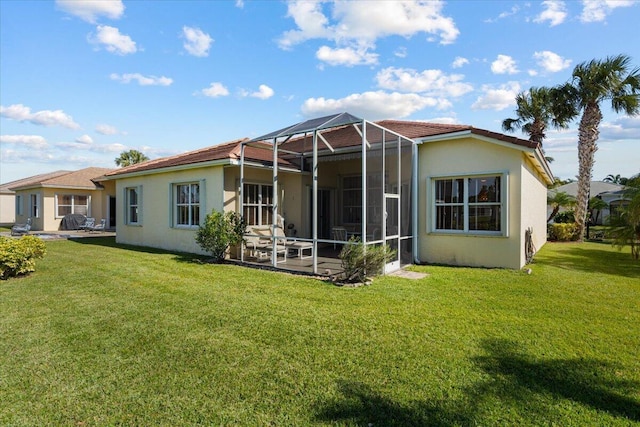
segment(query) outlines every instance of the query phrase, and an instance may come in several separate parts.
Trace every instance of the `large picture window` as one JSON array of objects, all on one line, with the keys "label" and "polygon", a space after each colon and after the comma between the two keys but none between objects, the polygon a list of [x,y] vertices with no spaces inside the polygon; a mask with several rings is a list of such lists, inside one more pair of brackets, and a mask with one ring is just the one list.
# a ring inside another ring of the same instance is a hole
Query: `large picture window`
[{"label": "large picture window", "polygon": [[243,193],[243,217],[248,225],[265,225],[272,224],[273,194],[273,186],[264,184],[244,184]]},{"label": "large picture window", "polygon": [[175,184],[175,220],[176,226],[185,226],[194,227],[199,225],[200,219],[200,185],[196,183]]},{"label": "large picture window", "polygon": [[141,219],[140,213],[141,199],[141,187],[130,187],[126,189],[125,193],[126,207],[126,224],[139,224]]},{"label": "large picture window", "polygon": [[74,195],[56,194],[56,217],[63,217],[69,214],[79,214],[87,216],[89,212],[89,205],[90,197],[86,195]]},{"label": "large picture window", "polygon": [[503,217],[505,200],[505,196],[502,188],[503,184],[503,175],[498,175],[462,177],[434,179],[434,204],[435,208],[434,227],[435,231],[449,231],[475,233],[500,234],[504,233]]}]

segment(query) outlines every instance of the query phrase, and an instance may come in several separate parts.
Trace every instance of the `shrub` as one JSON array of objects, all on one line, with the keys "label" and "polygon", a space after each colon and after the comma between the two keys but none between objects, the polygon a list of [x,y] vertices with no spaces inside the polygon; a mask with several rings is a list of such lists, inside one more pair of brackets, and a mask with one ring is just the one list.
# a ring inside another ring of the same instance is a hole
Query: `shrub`
[{"label": "shrub", "polygon": [[46,253],[46,247],[44,242],[40,239],[34,236],[24,236],[19,239],[0,237],[0,279],[5,280],[11,277],[22,275],[35,271],[35,260],[43,257]]},{"label": "shrub", "polygon": [[204,224],[197,230],[196,241],[201,248],[212,255],[214,262],[220,262],[224,260],[226,252],[231,245],[236,245],[242,242],[245,231],[246,224],[241,215],[235,212],[229,212],[223,213],[214,210],[205,217]]},{"label": "shrub", "polygon": [[549,240],[562,241],[573,241],[577,240],[577,228],[575,223],[558,223],[554,224],[550,224],[548,227],[548,236]]},{"label": "shrub", "polygon": [[353,238],[344,246],[339,255],[344,273],[344,281],[350,283],[357,283],[355,282],[365,283],[368,278],[381,274],[386,263],[395,256],[395,251],[390,250],[387,245],[363,245],[358,238]]},{"label": "shrub", "polygon": [[558,213],[555,217],[553,222],[557,224],[562,223],[562,224],[575,223],[574,212],[573,210],[568,210]]}]

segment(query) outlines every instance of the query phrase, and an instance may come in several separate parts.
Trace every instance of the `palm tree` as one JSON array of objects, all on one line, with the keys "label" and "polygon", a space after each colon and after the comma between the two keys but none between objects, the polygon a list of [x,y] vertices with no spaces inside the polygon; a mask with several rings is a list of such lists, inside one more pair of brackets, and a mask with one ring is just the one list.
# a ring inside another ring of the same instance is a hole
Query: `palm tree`
[{"label": "palm tree", "polygon": [[575,108],[582,113],[579,125],[578,157],[579,161],[578,187],[575,216],[579,241],[582,241],[585,228],[593,164],[599,133],[599,125],[603,117],[600,104],[610,100],[612,109],[617,113],[623,112],[628,115],[637,115],[640,111],[640,68],[631,68],[630,57],[622,55],[608,57],[604,60],[593,60],[579,64],[574,68],[572,82],[559,87],[560,91]]},{"label": "palm tree", "polygon": [[137,150],[133,150],[125,151],[121,152],[119,158],[118,156],[115,160],[116,165],[124,167],[143,162],[149,160],[147,156],[141,152]]},{"label": "palm tree", "polygon": [[[558,96],[563,95],[556,88],[536,87],[531,87],[528,92],[520,92],[516,97],[516,103],[517,107],[515,111],[517,118],[508,118],[503,121],[502,125],[503,131],[513,132],[517,129],[521,129],[525,133],[529,134],[529,140],[536,142],[542,147],[542,142],[546,136],[545,131],[550,126],[556,129],[567,128],[570,120],[574,117],[574,113],[572,109],[565,109],[566,103],[557,102]],[[550,162],[554,160],[550,157],[545,157]]]},{"label": "palm tree", "polygon": [[636,260],[640,259],[640,174],[628,179],[628,185],[623,194],[628,203],[621,210],[618,215],[612,215],[609,217],[610,223],[609,233],[613,239],[613,245],[621,249],[628,245],[631,247],[631,255]]},{"label": "palm tree", "polygon": [[559,191],[549,191],[547,198],[547,204],[552,206],[552,211],[547,219],[547,223],[553,220],[559,212],[560,208],[565,207],[572,207],[575,203],[575,198],[565,192]]}]

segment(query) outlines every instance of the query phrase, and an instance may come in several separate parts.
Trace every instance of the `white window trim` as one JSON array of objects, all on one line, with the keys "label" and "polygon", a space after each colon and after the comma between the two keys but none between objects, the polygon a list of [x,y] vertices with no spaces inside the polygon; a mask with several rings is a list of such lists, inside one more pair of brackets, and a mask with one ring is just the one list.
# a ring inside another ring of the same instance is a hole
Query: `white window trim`
[{"label": "white window trim", "polygon": [[[31,193],[29,196],[29,216],[33,218],[40,218],[41,214],[41,198],[40,193]],[[35,195],[35,203],[33,203],[33,198]],[[35,216],[33,213],[34,207],[35,209]]]},{"label": "white window trim", "polygon": [[[273,182],[245,182],[244,185],[247,186],[247,185],[258,186],[258,203],[247,203],[242,200],[242,204],[244,208],[249,207],[257,207],[257,211],[259,226],[271,225],[271,223],[267,223],[263,221],[262,214],[262,207],[269,207],[272,211],[273,207],[273,203],[269,204],[263,203],[262,198],[262,187],[272,187],[272,201],[276,200],[275,199],[275,195],[273,193]],[[282,185],[278,184],[278,191],[283,192],[284,189]],[[278,201],[282,204],[282,199]],[[244,195],[246,196],[246,191],[244,191]],[[241,215],[244,215],[244,212],[241,212]],[[240,197],[240,194],[237,195]]]},{"label": "white window trim", "polygon": [[[203,210],[206,208],[205,197],[205,180],[195,180],[193,181],[175,182],[171,183],[169,188],[170,194],[170,227],[172,228],[186,230],[193,230],[198,229],[203,222],[204,217],[207,213]],[[195,184],[199,185],[199,200],[198,204],[199,208],[199,216],[197,224],[177,224],[178,213],[177,192],[178,186],[185,185],[193,185]]]},{"label": "white window trim", "polygon": [[[509,237],[509,225],[508,221],[509,215],[509,175],[508,171],[503,170],[501,171],[493,171],[462,174],[456,174],[440,175],[427,177],[428,186],[427,197],[427,211],[431,217],[427,224],[427,228],[426,232],[430,234],[468,236],[505,237]],[[469,230],[469,210],[470,202],[468,202],[468,178],[490,177],[498,175],[501,179],[501,189],[502,199],[500,203],[501,209],[501,231]],[[455,178],[463,179],[464,185],[464,230],[442,230],[436,228],[437,208],[435,201],[436,189],[436,181],[444,179],[457,179]]]},{"label": "white window trim", "polygon": [[91,209],[92,205],[91,195],[87,194],[78,194],[58,193],[54,193],[54,199],[55,219],[59,219],[64,217],[64,215],[60,216],[58,210],[58,198],[61,196],[72,196],[72,205],[71,213],[74,214],[75,198],[83,196],[87,197],[87,212],[86,217],[92,217]]},{"label": "white window trim", "polygon": [[[124,220],[125,225],[134,226],[142,226],[143,222],[143,205],[142,194],[143,188],[141,184],[137,186],[130,186],[125,188],[124,193],[125,209],[124,216],[125,222]],[[131,207],[129,193],[130,195],[130,190],[134,190],[135,188],[137,195],[137,221],[131,221],[130,209]]]}]

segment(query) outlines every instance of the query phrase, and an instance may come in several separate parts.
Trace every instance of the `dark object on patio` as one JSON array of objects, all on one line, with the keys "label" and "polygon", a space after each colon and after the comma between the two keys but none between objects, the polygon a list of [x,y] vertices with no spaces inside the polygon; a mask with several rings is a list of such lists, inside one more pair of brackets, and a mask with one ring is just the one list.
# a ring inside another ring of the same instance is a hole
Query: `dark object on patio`
[{"label": "dark object on patio", "polygon": [[68,214],[63,217],[61,222],[60,229],[63,230],[79,230],[84,223],[86,218],[85,215],[79,214]]}]

